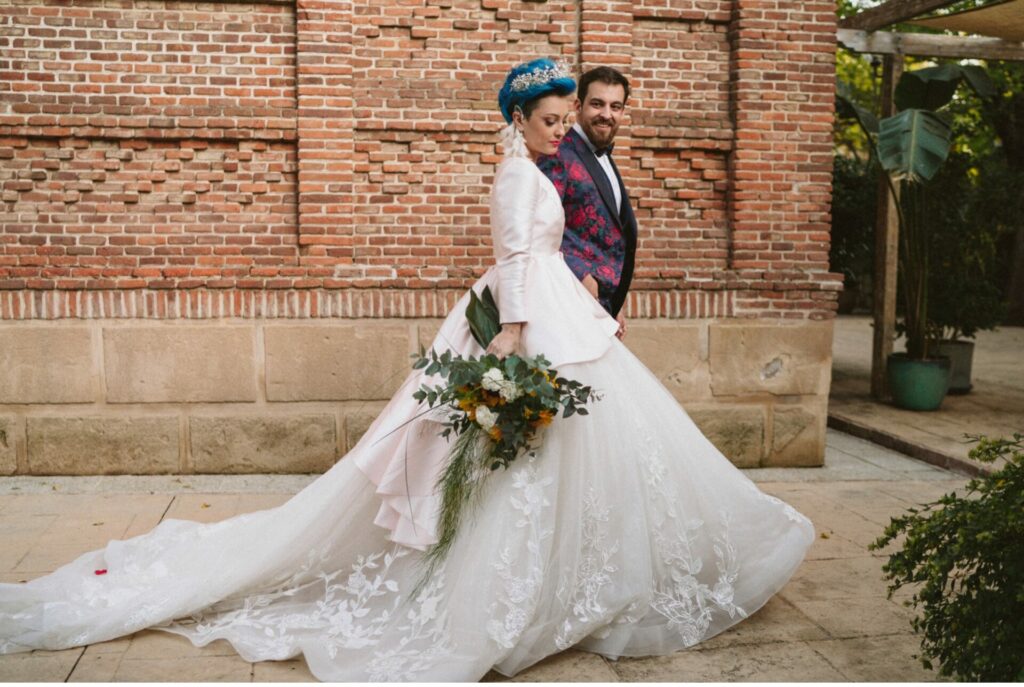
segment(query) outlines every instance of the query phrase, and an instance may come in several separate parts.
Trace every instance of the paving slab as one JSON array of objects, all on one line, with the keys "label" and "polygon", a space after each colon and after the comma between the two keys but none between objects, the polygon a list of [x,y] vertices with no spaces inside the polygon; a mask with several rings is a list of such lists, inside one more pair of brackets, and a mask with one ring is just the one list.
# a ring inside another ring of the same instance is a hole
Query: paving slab
[{"label": "paving slab", "polygon": [[847,681],[846,675],[835,668],[806,642],[785,642],[744,645],[715,649],[681,651],[669,656],[638,659],[623,659],[610,664],[623,681],[638,682],[693,682],[710,681],[723,682],[746,681],[769,682],[824,682]]},{"label": "paving slab", "polygon": [[112,681],[119,682],[248,682],[252,680],[253,665],[236,656],[191,657],[186,660],[178,658],[122,659],[115,672]]},{"label": "paving slab", "polygon": [[883,561],[877,557],[866,555],[860,557],[824,560],[806,560],[779,594],[792,603],[803,601],[838,600],[868,598],[884,598],[886,588],[881,569]]},{"label": "paving slab", "polygon": [[316,682],[316,679],[309,670],[304,659],[297,658],[285,661],[267,661],[253,664],[253,682]]},{"label": "paving slab", "polygon": [[[882,595],[882,597],[833,599],[820,601],[795,600],[791,602],[800,613],[811,621],[825,633],[827,637],[840,638],[903,634],[912,634],[913,630],[910,623],[911,616],[908,611]],[[814,637],[809,639],[820,639],[824,637]]]},{"label": "paving slab", "polygon": [[62,682],[66,680],[84,650],[80,647],[61,651],[34,651],[30,653],[18,654],[0,657],[0,682]]},{"label": "paving slab", "polygon": [[546,658],[511,678],[507,678],[496,671],[491,671],[480,681],[489,682],[618,682],[619,678],[607,660],[595,654],[571,649]]},{"label": "paving slab", "polygon": [[937,673],[924,668],[915,656],[920,653],[920,642],[913,634],[849,639],[842,639],[808,642],[810,647],[850,681],[869,682],[917,682],[938,681]]}]

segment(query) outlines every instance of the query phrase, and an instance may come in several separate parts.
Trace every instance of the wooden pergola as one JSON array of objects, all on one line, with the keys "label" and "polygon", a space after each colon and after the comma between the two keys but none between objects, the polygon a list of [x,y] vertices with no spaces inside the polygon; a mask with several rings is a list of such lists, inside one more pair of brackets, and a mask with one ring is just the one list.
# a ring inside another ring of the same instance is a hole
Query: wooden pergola
[{"label": "wooden pergola", "polygon": [[[841,20],[837,33],[838,42],[854,52],[882,54],[883,61],[881,117],[895,114],[894,91],[902,71],[904,56],[963,58],[1009,60],[1024,60],[1024,0],[1010,0],[959,13],[925,19],[915,19],[923,14],[952,5],[955,0],[890,0]],[[895,207],[891,200],[886,180],[881,178],[878,185],[875,242],[873,309],[874,326],[871,383],[871,396],[880,400],[889,396],[885,374],[887,357],[892,351],[895,331],[897,283],[898,220]],[[975,33],[980,35],[927,34],[878,30],[902,22],[931,27]]]}]

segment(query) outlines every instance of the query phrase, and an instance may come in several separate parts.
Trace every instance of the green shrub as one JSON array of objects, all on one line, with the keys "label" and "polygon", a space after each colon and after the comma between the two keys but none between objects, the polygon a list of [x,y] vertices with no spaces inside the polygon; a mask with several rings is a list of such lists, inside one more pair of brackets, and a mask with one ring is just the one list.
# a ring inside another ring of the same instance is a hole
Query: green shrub
[{"label": "green shrub", "polygon": [[883,535],[870,546],[880,550],[902,534],[907,535],[900,550],[890,555],[882,570],[890,581],[889,597],[903,585],[919,585],[908,604],[924,612],[911,623],[922,636],[923,665],[931,670],[931,659],[940,662],[939,674],[967,681],[1024,681],[1024,468],[1023,435],[1015,432],[1012,440],[968,436],[979,443],[970,452],[970,458],[989,463],[1007,456],[1007,465],[990,475],[969,481],[965,497],[958,497],[955,492],[891,520]]}]

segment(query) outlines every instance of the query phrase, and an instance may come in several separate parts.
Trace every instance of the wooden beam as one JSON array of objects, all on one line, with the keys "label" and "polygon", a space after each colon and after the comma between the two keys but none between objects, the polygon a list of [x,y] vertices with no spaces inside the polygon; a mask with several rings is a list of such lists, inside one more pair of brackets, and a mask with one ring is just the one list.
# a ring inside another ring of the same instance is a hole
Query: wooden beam
[{"label": "wooden beam", "polygon": [[[892,350],[895,337],[899,227],[897,211],[885,176],[886,172],[880,170],[876,193],[876,207],[873,293],[873,315],[874,319],[871,376],[871,396],[878,400],[884,400],[890,396],[887,380],[887,359]],[[886,117],[895,113],[894,92],[903,69],[903,56],[884,55],[881,93],[881,116]]]},{"label": "wooden beam", "polygon": [[839,27],[871,31],[909,19],[942,7],[953,4],[953,0],[890,0],[878,6],[866,9],[852,16],[842,19],[839,23]]},{"label": "wooden beam", "polygon": [[1024,60],[1024,43],[995,38],[938,34],[886,32],[869,32],[851,29],[838,29],[837,34],[837,41],[847,48],[861,53],[898,54],[933,57],[1015,60],[1020,61]]}]

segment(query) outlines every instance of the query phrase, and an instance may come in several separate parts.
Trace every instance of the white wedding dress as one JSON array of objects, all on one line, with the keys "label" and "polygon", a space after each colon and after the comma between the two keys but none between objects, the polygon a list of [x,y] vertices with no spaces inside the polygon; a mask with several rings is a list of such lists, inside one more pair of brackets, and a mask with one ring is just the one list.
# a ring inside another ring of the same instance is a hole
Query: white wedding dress
[{"label": "white wedding dress", "polygon": [[[666,654],[697,644],[749,616],[777,592],[800,564],[815,535],[810,521],[785,503],[760,491],[703,436],[684,410],[643,364],[614,336],[616,324],[582,286],[560,257],[563,211],[555,188],[528,158],[512,156],[499,167],[492,196],[492,224],[497,262],[475,285],[492,287],[505,321],[524,321],[523,344],[527,355],[543,353],[563,375],[593,386],[604,398],[589,405],[590,416],[555,419],[536,454],[490,474],[479,506],[465,524],[443,565],[415,595],[411,594],[422,573],[421,550],[434,541],[436,499],[432,487],[448,448],[431,413],[404,424],[422,411],[411,395],[424,379],[421,371],[413,371],[359,443],[330,470],[280,507],[209,524],[167,519],[149,533],[88,553],[53,573],[24,584],[0,584],[0,653],[90,645],[151,627],[183,635],[199,646],[226,638],[247,661],[280,660],[303,654],[314,676],[326,681],[464,681],[480,679],[491,667],[509,676],[552,654],[574,646],[610,657]],[[481,354],[465,325],[466,295],[439,329],[434,348]]]}]

